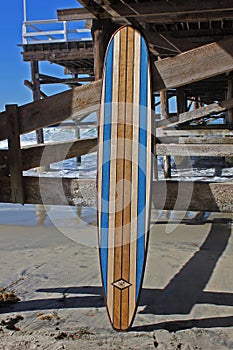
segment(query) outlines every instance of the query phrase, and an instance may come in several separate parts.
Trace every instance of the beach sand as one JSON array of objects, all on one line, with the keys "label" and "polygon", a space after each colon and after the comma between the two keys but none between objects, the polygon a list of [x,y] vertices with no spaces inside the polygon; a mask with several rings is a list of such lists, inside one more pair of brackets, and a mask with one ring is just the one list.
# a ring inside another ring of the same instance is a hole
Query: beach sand
[{"label": "beach sand", "polygon": [[148,260],[138,311],[132,329],[126,333],[116,333],[110,326],[103,301],[97,248],[96,243],[95,210],[83,208],[82,212],[71,212],[63,207],[48,208],[53,215],[45,220],[45,224],[37,224],[34,206],[18,207],[10,206],[1,208],[0,229],[0,253],[1,271],[0,288],[8,287],[18,295],[21,301],[11,305],[0,306],[0,350],[49,349],[57,350],[64,349],[136,349],[191,350],[196,349],[211,350],[233,349],[233,251],[232,214],[212,214],[203,218],[199,215],[187,215],[179,220],[179,216],[164,211],[158,220],[158,213],[153,210]]}]

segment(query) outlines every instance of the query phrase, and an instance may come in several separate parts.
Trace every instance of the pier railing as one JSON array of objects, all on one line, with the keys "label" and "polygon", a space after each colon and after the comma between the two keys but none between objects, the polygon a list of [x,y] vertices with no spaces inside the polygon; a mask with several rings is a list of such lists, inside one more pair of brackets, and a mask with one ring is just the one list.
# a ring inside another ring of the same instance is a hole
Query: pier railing
[{"label": "pier railing", "polygon": [[24,21],[22,29],[22,39],[24,45],[30,44],[47,43],[61,42],[76,41],[92,41],[91,30],[86,28],[81,28],[81,21],[71,22],[63,21],[59,21],[55,19],[49,20],[44,20]]}]

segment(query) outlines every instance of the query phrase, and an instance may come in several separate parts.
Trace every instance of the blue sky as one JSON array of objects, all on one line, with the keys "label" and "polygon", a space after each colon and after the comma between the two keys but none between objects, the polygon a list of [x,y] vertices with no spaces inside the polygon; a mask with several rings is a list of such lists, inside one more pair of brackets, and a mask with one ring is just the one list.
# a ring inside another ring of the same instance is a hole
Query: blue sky
[{"label": "blue sky", "polygon": [[[24,62],[21,54],[22,48],[17,45],[22,43],[23,4],[23,0],[8,0],[6,1],[1,1],[0,10],[1,44],[0,67],[0,111],[5,110],[5,105],[13,103],[16,104],[21,105],[32,101],[32,93],[24,84],[25,79],[30,80],[30,62]],[[78,7],[79,5],[76,0],[27,0],[27,20],[54,19],[56,18],[56,11],[57,9]],[[63,71],[61,67],[44,62],[40,64],[41,73],[53,75],[57,76],[62,75]],[[61,91],[62,87],[60,86],[47,86],[42,88],[45,93],[50,94]]]}]

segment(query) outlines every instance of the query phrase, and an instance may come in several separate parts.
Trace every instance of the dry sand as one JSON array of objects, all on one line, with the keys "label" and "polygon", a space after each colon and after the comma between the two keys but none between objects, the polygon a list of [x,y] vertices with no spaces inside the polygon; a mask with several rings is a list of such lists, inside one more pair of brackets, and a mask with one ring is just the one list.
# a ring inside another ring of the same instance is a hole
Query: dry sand
[{"label": "dry sand", "polygon": [[0,350],[49,349],[144,349],[191,350],[196,349],[211,350],[233,349],[233,251],[232,216],[228,214],[211,214],[206,220],[196,220],[187,215],[180,224],[176,217],[168,222],[166,213],[153,225],[157,213],[153,211],[148,261],[140,303],[132,330],[126,333],[117,333],[111,329],[103,303],[98,260],[98,251],[96,247],[96,228],[85,222],[93,222],[94,212],[83,209],[82,220],[75,218],[63,209],[49,209],[60,224],[59,229],[51,225],[48,219],[44,225],[37,225],[34,207],[27,207],[13,211],[11,206],[8,211],[1,211],[0,226],[0,251],[1,273],[0,288],[8,286],[16,292],[22,301],[0,309]]}]

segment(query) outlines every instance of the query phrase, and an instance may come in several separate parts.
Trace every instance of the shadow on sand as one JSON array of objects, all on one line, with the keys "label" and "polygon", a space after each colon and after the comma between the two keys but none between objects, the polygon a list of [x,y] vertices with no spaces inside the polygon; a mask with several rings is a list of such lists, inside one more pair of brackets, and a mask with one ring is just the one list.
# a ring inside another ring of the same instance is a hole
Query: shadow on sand
[{"label": "shadow on sand", "polygon": [[[139,313],[143,314],[166,315],[182,314],[188,315],[195,304],[209,304],[229,306],[233,306],[233,293],[211,292],[205,292],[204,290],[210,278],[217,263],[227,246],[231,233],[231,219],[214,219],[211,229],[205,241],[200,248],[180,270],[172,279],[164,289],[150,289],[146,288],[142,289],[139,305],[146,307]],[[97,308],[104,307],[104,302],[102,294],[102,287],[98,286],[83,286],[81,287],[54,288],[38,289],[37,292],[42,293],[59,293],[58,298],[40,299],[20,302],[0,310],[1,313],[21,312],[23,311],[59,309],[70,308]],[[231,317],[221,317],[174,321],[146,325],[142,326],[132,327],[132,331],[151,331],[160,328],[170,331],[174,331],[196,327],[200,328],[221,327],[229,327],[233,326],[233,316]],[[77,294],[71,298],[70,294]]]}]

